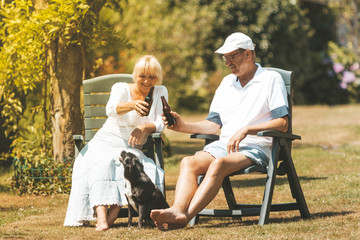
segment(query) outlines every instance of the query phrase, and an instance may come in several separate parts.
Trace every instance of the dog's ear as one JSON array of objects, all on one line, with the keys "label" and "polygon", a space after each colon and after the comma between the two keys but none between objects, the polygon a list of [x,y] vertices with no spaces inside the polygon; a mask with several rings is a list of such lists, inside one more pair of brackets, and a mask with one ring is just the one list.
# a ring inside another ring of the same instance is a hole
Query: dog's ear
[{"label": "dog's ear", "polygon": [[122,151],[120,155],[119,160],[122,164],[125,164],[124,160],[126,155],[126,152],[124,151]]},{"label": "dog's ear", "polygon": [[125,159],[127,152],[123,150],[120,155],[123,160]]}]

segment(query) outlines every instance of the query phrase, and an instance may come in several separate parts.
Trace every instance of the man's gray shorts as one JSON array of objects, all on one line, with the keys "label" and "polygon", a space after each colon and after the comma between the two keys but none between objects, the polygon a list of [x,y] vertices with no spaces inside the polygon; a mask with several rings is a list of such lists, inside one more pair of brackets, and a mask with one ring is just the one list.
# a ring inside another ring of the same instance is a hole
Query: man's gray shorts
[{"label": "man's gray shorts", "polygon": [[[241,153],[253,161],[257,164],[262,164],[260,165],[266,166],[268,165],[269,159],[263,152],[255,148],[247,147],[239,147],[239,151],[237,152]],[[210,144],[206,145],[203,150],[203,151],[207,152],[216,158],[226,156],[227,154],[227,145],[224,143],[219,141],[215,141]]]}]

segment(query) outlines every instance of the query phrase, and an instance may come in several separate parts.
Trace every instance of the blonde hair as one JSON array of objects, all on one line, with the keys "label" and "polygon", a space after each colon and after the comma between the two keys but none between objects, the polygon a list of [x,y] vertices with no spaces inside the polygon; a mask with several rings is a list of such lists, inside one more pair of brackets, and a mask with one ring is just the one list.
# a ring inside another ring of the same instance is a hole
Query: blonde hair
[{"label": "blonde hair", "polygon": [[156,76],[157,80],[157,84],[161,84],[163,79],[162,72],[162,68],[158,60],[154,56],[150,55],[146,55],[138,59],[134,67],[132,75],[133,75],[134,80],[136,79],[138,75],[142,74]]}]

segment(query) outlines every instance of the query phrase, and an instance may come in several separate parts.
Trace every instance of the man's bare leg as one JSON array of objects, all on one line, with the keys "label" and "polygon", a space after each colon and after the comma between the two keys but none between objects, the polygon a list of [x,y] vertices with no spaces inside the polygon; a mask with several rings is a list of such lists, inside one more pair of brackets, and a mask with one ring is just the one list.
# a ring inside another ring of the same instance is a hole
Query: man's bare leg
[{"label": "man's bare leg", "polygon": [[238,170],[251,166],[254,162],[250,159],[240,153],[234,153],[225,157],[217,159],[213,161],[208,170],[201,184],[197,190],[191,201],[186,214],[189,222],[198,213],[203,209],[214,199],[222,185],[223,179],[230,174]]},{"label": "man's bare leg", "polygon": [[[185,227],[187,224],[193,217],[210,203],[216,195],[220,188],[224,177],[235,171],[251,165],[253,164],[252,160],[239,153],[235,153],[225,157],[214,160],[210,165],[207,172],[205,177],[202,183],[196,191],[191,200],[188,208],[182,211],[177,210],[179,209],[174,208],[175,204],[170,209],[160,210],[157,219],[157,225],[160,230],[163,227],[171,229],[180,228]],[[177,194],[182,192],[178,192],[178,187],[176,190]],[[181,201],[181,196],[178,200]]]},{"label": "man's bare leg", "polygon": [[173,206],[167,209],[153,210],[151,212],[151,217],[159,229],[163,228],[164,224],[178,225],[184,227],[188,222],[187,218],[185,214],[190,202],[198,187],[197,180],[198,175],[206,173],[208,167],[214,159],[211,155],[205,152],[200,152],[193,156],[185,157],[182,161],[180,167],[180,172],[176,186],[175,194],[175,198]]},{"label": "man's bare leg", "polygon": [[109,227],[107,223],[107,206],[101,205],[97,206],[96,205],[97,218],[96,231],[103,231],[108,229]]}]

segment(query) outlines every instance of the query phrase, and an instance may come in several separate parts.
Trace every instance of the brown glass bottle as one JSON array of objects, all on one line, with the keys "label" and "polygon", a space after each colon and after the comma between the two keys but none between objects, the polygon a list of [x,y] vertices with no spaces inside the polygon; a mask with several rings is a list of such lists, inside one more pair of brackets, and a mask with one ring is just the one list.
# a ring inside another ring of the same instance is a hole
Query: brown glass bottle
[{"label": "brown glass bottle", "polygon": [[146,114],[144,114],[144,116],[148,116],[150,112],[151,107],[153,102],[153,93],[154,87],[152,87],[149,92],[147,96],[145,97],[144,101],[148,103],[148,110]]},{"label": "brown glass bottle", "polygon": [[165,116],[168,123],[168,127],[169,126],[176,124],[176,120],[174,116],[170,113],[171,111],[171,109],[166,100],[164,96],[161,96],[161,98],[163,106],[163,110],[164,116]]}]

